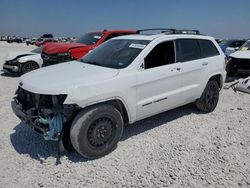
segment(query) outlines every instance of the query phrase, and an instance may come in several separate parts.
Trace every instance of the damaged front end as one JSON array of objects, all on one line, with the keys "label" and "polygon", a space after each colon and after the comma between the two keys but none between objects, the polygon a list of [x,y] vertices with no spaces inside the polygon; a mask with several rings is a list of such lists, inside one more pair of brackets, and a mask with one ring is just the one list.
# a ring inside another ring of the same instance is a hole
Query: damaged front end
[{"label": "damaged front end", "polygon": [[46,95],[33,93],[23,89],[20,86],[16,92],[16,96],[13,99],[12,103],[11,103],[13,111],[19,118],[37,132],[43,136],[45,140],[59,140],[61,134],[63,130],[67,123],[71,121],[77,108],[75,105],[64,105],[63,103],[68,95]]}]

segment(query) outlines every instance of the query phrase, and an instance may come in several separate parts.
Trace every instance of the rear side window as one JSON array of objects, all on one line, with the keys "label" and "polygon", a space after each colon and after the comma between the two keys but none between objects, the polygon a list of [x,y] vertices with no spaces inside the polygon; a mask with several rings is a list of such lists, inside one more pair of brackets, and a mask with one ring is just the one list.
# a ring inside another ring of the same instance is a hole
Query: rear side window
[{"label": "rear side window", "polygon": [[219,55],[219,52],[216,47],[213,43],[212,41],[208,40],[199,39],[199,41],[198,39],[201,49],[201,54],[202,58],[205,58]]},{"label": "rear side window", "polygon": [[201,58],[201,52],[198,41],[195,39],[180,39],[176,40],[176,48],[177,62],[184,62],[199,59]]}]

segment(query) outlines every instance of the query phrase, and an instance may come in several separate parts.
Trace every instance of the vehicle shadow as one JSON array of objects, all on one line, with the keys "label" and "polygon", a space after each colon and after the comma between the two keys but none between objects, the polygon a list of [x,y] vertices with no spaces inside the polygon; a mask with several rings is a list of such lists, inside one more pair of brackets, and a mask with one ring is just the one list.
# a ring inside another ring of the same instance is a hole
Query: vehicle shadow
[{"label": "vehicle shadow", "polygon": [[28,154],[30,157],[39,161],[42,163],[44,159],[46,159],[51,156],[57,157],[57,147],[56,143],[52,142],[45,142],[42,137],[37,134],[26,125],[25,124],[21,122],[14,128],[15,132],[10,135],[10,139],[12,144],[16,151],[20,154]]},{"label": "vehicle shadow", "polygon": [[121,141],[124,141],[129,138],[145,132],[160,126],[164,124],[168,124],[168,123],[177,119],[184,116],[192,114],[200,114],[203,112],[198,111],[194,105],[193,104],[189,104],[175,109],[164,112],[137,122],[126,126]]},{"label": "vehicle shadow", "polygon": [[[41,136],[37,134],[26,125],[22,123],[20,123],[14,128],[15,132],[10,135],[10,139],[12,144],[16,151],[20,154],[27,154],[33,159],[37,160],[42,164],[47,158],[51,157],[55,157],[55,160],[58,156],[58,146],[57,142],[49,141],[45,141]],[[129,138],[145,132],[167,123],[175,120],[179,118],[193,113],[197,114],[201,113],[193,105],[189,104],[191,105],[186,105],[182,107],[168,111],[140,121],[125,127],[121,141],[125,141]],[[73,162],[84,162],[89,161],[82,157],[72,150],[71,152],[66,152],[66,155],[69,160]]]}]

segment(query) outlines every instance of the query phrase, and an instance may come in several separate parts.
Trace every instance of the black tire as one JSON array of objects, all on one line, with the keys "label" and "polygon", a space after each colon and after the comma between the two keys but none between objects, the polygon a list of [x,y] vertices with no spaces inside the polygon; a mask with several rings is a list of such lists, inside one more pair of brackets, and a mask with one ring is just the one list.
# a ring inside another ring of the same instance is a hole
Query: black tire
[{"label": "black tire", "polygon": [[201,97],[197,100],[195,104],[197,108],[203,112],[204,112],[208,113],[213,111],[216,107],[219,99],[219,86],[217,81],[213,80],[212,80],[208,82],[203,92]]},{"label": "black tire", "polygon": [[73,122],[71,128],[70,132],[70,136],[71,142],[76,151],[84,157],[89,159],[93,159],[101,157],[106,155],[111,152],[116,148],[119,141],[122,135],[123,131],[123,126],[124,124],[123,119],[119,111],[112,106],[108,105],[98,105],[93,107],[89,108],[78,113]]},{"label": "black tire", "polygon": [[71,123],[67,123],[63,125],[64,129],[62,132],[62,139],[64,148],[68,151],[70,151],[70,152],[75,150],[71,142],[70,137],[70,127]]},{"label": "black tire", "polygon": [[24,74],[31,71],[39,68],[39,66],[36,62],[32,61],[29,61],[27,62],[22,65],[22,74]]}]

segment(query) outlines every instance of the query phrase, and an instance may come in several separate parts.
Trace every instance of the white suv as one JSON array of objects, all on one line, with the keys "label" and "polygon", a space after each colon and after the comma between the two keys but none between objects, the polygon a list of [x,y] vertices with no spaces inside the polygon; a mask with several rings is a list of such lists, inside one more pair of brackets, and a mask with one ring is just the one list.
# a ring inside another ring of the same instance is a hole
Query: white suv
[{"label": "white suv", "polygon": [[169,29],[160,34],[148,35],[137,34],[118,37],[106,42],[88,54],[81,60],[64,63],[36,70],[22,76],[20,84],[12,103],[13,111],[18,117],[44,136],[45,140],[60,140],[66,145],[69,140],[78,153],[87,158],[97,158],[105,155],[114,150],[122,135],[124,124],[128,124],[183,105],[194,102],[199,109],[204,112],[210,112],[214,110],[219,98],[219,92],[225,79],[225,56],[213,37],[199,35],[195,30],[192,34],[188,31],[173,30]]}]

